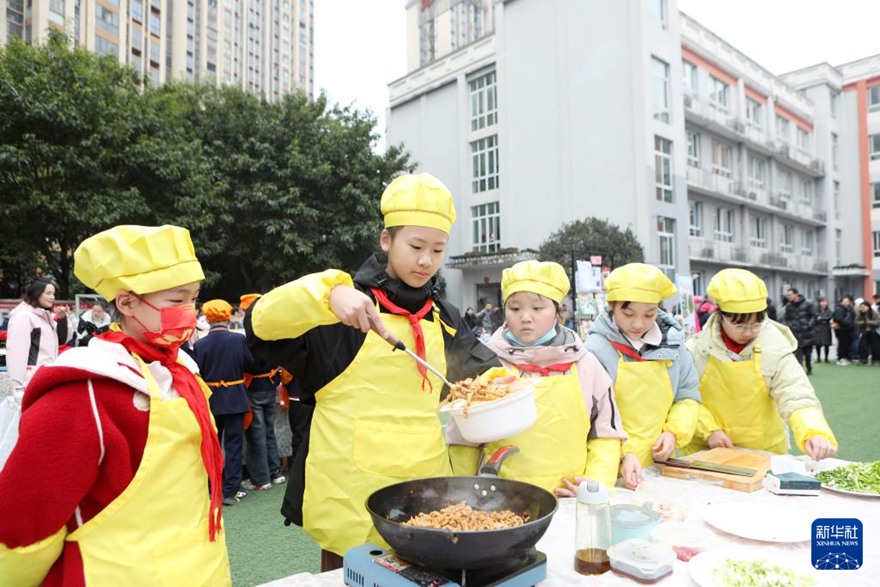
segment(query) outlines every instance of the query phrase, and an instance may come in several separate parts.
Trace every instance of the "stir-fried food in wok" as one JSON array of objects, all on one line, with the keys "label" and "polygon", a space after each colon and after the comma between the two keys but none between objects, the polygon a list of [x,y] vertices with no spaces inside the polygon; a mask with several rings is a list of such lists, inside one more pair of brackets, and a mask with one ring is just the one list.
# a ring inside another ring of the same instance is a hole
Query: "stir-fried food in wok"
[{"label": "stir-fried food in wok", "polygon": [[421,513],[411,518],[402,525],[458,531],[476,531],[504,529],[522,525],[528,520],[528,513],[516,514],[509,510],[491,512],[472,509],[465,501],[441,509],[426,513]]}]

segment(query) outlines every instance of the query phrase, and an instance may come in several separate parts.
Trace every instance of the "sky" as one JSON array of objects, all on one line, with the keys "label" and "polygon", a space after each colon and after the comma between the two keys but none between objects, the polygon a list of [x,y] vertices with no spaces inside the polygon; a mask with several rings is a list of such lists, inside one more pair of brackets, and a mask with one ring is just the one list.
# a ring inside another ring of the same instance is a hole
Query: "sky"
[{"label": "sky", "polygon": [[[876,31],[880,18],[880,0],[679,0],[677,7],[772,73],[779,74],[826,61],[836,65],[880,53],[880,34]],[[372,110],[379,122],[378,131],[384,135],[386,109],[388,105],[388,84],[406,74],[406,0],[315,0],[315,93],[323,90],[332,102]]]}]

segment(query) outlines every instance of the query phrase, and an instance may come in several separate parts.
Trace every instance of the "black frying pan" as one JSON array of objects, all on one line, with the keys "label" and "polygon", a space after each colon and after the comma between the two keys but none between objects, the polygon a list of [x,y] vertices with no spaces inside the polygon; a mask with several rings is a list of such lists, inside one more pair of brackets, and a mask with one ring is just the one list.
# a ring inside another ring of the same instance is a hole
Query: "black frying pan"
[{"label": "black frying pan", "polygon": [[[542,488],[528,483],[488,476],[471,477],[443,477],[419,479],[395,484],[376,491],[366,500],[366,506],[379,533],[400,557],[424,567],[446,569],[476,569],[500,565],[517,559],[535,545],[545,532],[557,508],[557,501],[554,495]],[[475,509],[487,511],[511,510],[515,513],[527,512],[529,521],[520,526],[498,530],[453,532],[446,530],[405,526],[401,524],[417,514],[430,512],[463,501]],[[480,472],[497,471],[498,463],[510,452],[500,449]]]}]

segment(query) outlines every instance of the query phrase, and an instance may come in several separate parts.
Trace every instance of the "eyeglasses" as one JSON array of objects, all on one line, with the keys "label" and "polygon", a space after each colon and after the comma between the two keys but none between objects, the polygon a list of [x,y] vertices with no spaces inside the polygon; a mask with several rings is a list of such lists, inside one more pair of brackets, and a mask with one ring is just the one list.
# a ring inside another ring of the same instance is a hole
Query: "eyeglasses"
[{"label": "eyeglasses", "polygon": [[747,324],[737,324],[732,321],[729,318],[725,317],[724,318],[730,328],[735,331],[743,334],[748,332],[752,333],[756,333],[760,331],[764,324],[761,322],[749,325]]}]

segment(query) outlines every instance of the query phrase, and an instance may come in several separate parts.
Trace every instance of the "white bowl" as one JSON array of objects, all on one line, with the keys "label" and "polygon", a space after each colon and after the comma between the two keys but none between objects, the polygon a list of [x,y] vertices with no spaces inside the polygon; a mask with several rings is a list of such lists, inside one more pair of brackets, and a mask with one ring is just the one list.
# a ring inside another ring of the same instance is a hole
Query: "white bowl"
[{"label": "white bowl", "polygon": [[520,385],[523,387],[502,398],[487,402],[472,403],[465,411],[463,400],[445,405],[442,409],[453,417],[463,438],[471,443],[486,443],[505,439],[524,431],[533,425],[537,417],[537,410],[534,396],[535,382],[531,381]]}]

